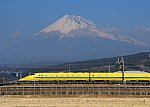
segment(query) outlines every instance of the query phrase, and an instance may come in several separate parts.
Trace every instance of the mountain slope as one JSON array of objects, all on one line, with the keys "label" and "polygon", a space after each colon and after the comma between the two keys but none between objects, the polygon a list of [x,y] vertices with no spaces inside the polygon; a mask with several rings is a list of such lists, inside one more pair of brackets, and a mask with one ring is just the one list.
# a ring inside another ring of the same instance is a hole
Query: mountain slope
[{"label": "mountain slope", "polygon": [[78,36],[90,37],[93,38],[97,37],[109,39],[114,40],[125,42],[136,45],[140,45],[141,46],[145,45],[145,44],[132,38],[125,35],[112,33],[107,32],[105,29],[100,28],[93,23],[80,16],[70,15],[66,15],[64,16],[52,24],[42,30],[34,35],[35,39],[36,37],[43,38],[48,38],[52,36],[53,35],[58,35],[59,37],[59,39],[68,38],[70,38]]},{"label": "mountain slope", "polygon": [[[108,73],[108,67],[110,64],[112,72],[113,71],[117,69],[115,68],[116,60],[117,58],[121,58],[122,56],[116,56],[118,57],[105,58],[92,60],[82,61],[75,62],[62,64],[54,66],[46,67],[44,69],[60,71],[63,70],[67,71],[69,66],[71,69],[72,70],[76,70],[74,71],[78,70],[81,71],[88,70],[88,69],[92,71],[95,70],[97,71],[99,69],[101,71],[105,71],[105,69]],[[123,56],[124,57],[125,65],[125,70],[149,70],[150,73],[150,52],[142,52],[140,53],[139,53],[128,55]]]},{"label": "mountain slope", "polygon": [[61,18],[57,21],[46,28],[37,33],[33,36],[26,40],[18,42],[18,44],[16,44],[8,48],[1,51],[0,52],[0,63],[5,64],[3,63],[14,64],[31,64],[54,63],[67,62],[83,60],[95,59],[99,58],[110,57],[119,55],[123,55],[138,52],[142,52],[148,49],[144,45],[144,44],[132,38],[116,33],[108,32],[107,30],[98,27],[94,24],[85,19],[80,16],[69,15],[65,15],[65,16]]}]

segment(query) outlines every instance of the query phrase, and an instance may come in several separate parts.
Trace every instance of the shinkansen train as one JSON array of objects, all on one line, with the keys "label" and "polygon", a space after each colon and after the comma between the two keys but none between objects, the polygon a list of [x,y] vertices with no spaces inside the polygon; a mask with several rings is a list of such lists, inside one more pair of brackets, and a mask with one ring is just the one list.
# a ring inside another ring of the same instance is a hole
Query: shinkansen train
[{"label": "shinkansen train", "polygon": [[76,72],[78,73],[70,72],[61,72],[57,73],[53,72],[49,73],[36,73],[20,79],[19,81],[123,81],[121,80],[126,81],[150,81],[150,73],[142,72],[127,72],[125,71],[124,73],[120,72],[110,73],[104,73],[88,72]]}]

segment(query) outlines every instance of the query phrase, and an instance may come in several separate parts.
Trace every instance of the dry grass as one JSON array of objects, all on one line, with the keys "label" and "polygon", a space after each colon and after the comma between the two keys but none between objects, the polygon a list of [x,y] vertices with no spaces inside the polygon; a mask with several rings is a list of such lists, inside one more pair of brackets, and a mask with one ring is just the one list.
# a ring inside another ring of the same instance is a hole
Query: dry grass
[{"label": "dry grass", "polygon": [[49,96],[41,96],[36,95],[36,96],[31,95],[28,95],[24,96],[0,96],[0,107],[149,107],[150,105],[150,98],[148,98],[144,96],[127,96],[117,95],[113,96],[101,95],[95,96],[97,95],[67,95]]}]

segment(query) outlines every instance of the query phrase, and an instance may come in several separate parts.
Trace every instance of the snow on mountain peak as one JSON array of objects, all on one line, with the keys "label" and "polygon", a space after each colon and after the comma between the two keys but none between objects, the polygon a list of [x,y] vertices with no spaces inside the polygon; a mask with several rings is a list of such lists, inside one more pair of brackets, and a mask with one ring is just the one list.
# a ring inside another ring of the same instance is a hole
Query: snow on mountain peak
[{"label": "snow on mountain peak", "polygon": [[[113,33],[114,32],[107,32],[107,30],[102,28],[97,27],[94,23],[91,22],[80,16],[72,15],[65,15],[59,19],[55,22],[50,25],[42,30],[38,33],[37,33],[33,36],[35,37],[39,35],[41,35],[41,36],[39,37],[43,37],[46,38],[52,36],[53,34],[51,35],[50,33],[54,32],[58,32],[60,37],[59,39],[65,38],[66,37],[70,37],[79,35],[83,36],[90,35],[90,37],[99,37],[113,40],[125,42],[132,44],[137,45],[143,46],[145,44],[132,38],[125,35]],[[43,33],[47,35],[45,36],[42,35]]]},{"label": "snow on mountain peak", "polygon": [[65,35],[70,34],[68,33],[74,30],[85,28],[91,28],[89,29],[94,28],[95,28],[95,24],[92,23],[80,16],[70,15],[66,15],[64,16],[54,23],[50,25],[44,29],[39,32],[41,32],[50,33],[48,32],[54,31],[58,31]]}]

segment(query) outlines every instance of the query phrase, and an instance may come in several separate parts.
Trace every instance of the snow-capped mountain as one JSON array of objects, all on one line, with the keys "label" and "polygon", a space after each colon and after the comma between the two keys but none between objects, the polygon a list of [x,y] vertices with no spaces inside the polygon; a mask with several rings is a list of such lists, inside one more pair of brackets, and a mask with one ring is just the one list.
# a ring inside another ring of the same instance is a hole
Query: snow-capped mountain
[{"label": "snow-capped mountain", "polygon": [[108,29],[102,28],[97,26],[93,23],[80,16],[70,15],[65,15],[57,21],[35,34],[34,37],[32,34],[28,39],[24,39],[11,46],[0,51],[1,54],[0,59],[2,63],[17,63],[19,64],[24,62],[25,63],[43,63],[56,62],[75,61],[93,59],[108,57],[123,55],[137,52],[141,52],[147,50],[147,48],[143,43],[125,35],[117,32],[114,32]]},{"label": "snow-capped mountain", "polygon": [[60,36],[59,37],[59,39],[70,38],[78,36],[90,37],[94,38],[97,37],[109,39],[119,41],[126,42],[131,44],[138,45],[142,46],[145,45],[145,44],[137,40],[122,34],[117,33],[107,32],[108,31],[97,26],[93,23],[80,16],[70,15],[66,15],[59,19],[55,22],[42,30],[34,35],[34,38],[38,37],[41,38],[48,38],[54,35]]}]

